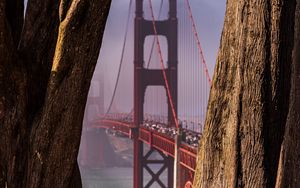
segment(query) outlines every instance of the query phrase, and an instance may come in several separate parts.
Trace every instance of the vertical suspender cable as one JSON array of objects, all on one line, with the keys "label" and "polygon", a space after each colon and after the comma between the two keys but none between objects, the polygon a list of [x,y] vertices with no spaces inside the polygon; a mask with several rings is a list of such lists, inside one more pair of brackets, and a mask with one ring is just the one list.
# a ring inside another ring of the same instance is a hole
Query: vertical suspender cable
[{"label": "vertical suspender cable", "polygon": [[192,11],[190,5],[189,0],[185,0],[187,9],[188,9],[188,13],[192,23],[192,27],[195,39],[197,43],[198,50],[202,60],[202,62],[204,66],[204,68],[205,74],[210,85],[211,85],[211,80],[208,70],[204,56],[200,41],[196,28],[196,27],[193,15],[192,16]]},{"label": "vertical suspender cable", "polygon": [[195,87],[196,83],[195,76],[194,72],[195,70],[193,66],[194,66],[195,56],[193,43],[194,41],[192,39],[192,34],[191,37],[191,43],[192,59],[191,64],[192,70],[193,74],[192,72],[193,88],[192,86],[193,99],[194,103],[193,101],[193,115],[192,120],[193,118],[192,122],[193,120],[194,132],[196,128],[197,127],[195,123],[195,114],[196,108],[195,110],[196,106],[195,97],[196,96]]},{"label": "vertical suspender cable", "polygon": [[[187,64],[188,62],[187,50],[188,46],[187,41],[187,33],[185,28],[184,30],[184,46],[185,44],[184,53],[184,81],[185,85],[184,83],[185,97],[185,109],[184,107],[185,113],[185,126],[188,126],[187,125],[188,108],[187,105],[188,107],[188,93],[187,84],[186,84],[188,80],[187,78],[188,76]],[[184,26],[182,27],[186,28],[186,23],[187,25],[186,19],[184,19]],[[186,128],[188,127],[186,127],[184,127]]]}]

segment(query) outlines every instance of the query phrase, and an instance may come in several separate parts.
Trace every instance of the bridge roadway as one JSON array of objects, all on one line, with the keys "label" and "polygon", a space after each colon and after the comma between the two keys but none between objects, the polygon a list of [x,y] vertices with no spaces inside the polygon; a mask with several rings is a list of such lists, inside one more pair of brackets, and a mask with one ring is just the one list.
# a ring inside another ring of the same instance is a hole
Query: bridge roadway
[{"label": "bridge roadway", "polygon": [[[112,119],[100,119],[91,127],[96,128],[106,128],[113,129],[116,131],[118,131],[132,139],[134,134],[132,134],[135,129],[138,129],[139,133],[139,140],[158,150],[174,158],[175,142],[174,138],[171,136],[157,131],[144,126],[141,126],[138,128],[133,125],[133,122],[129,122]],[[193,175],[195,171],[196,165],[197,148],[190,145],[186,143],[182,142],[179,149],[180,163],[183,167],[190,171]]]}]

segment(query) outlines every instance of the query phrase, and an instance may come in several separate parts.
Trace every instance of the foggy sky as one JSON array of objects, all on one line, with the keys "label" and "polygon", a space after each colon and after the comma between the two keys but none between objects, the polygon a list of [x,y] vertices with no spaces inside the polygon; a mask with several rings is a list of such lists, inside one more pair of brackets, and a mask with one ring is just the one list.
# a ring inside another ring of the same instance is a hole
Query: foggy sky
[{"label": "foggy sky", "polygon": [[[190,2],[199,35],[204,52],[209,68],[210,74],[212,74],[215,63],[217,51],[219,46],[220,36],[222,30],[225,11],[226,0],[190,0]],[[110,49],[114,49],[114,54],[120,54],[121,52],[123,39],[125,30],[125,26],[127,15],[129,0],[113,0],[112,3],[111,8],[107,22],[99,58],[98,66],[102,63],[108,61],[118,62],[119,60],[117,55],[113,56],[110,55],[111,51]],[[183,0],[178,0],[178,9],[184,6]],[[158,5],[159,0],[152,0],[154,5]]]}]

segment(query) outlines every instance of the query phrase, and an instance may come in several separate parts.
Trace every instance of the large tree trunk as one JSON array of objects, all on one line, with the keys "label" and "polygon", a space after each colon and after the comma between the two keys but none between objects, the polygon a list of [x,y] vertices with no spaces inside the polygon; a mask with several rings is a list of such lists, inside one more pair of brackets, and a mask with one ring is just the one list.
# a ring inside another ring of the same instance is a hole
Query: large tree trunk
[{"label": "large tree trunk", "polygon": [[23,23],[23,0],[0,0],[0,124],[0,187],[10,187],[14,188],[25,187],[31,188],[36,187],[81,187],[79,170],[77,164],[77,159],[84,109],[91,78],[96,64],[100,48],[105,24],[111,0],[63,0],[59,1],[51,0],[29,0],[24,27]]},{"label": "large tree trunk", "polygon": [[[294,27],[296,0],[285,1],[279,0],[243,0],[239,1],[233,0],[227,0],[227,6],[224,26],[218,58],[211,90],[204,133],[200,146],[194,183],[195,187],[275,187],[281,147],[284,138],[289,106],[290,85],[294,36]],[[299,121],[290,121],[291,127],[299,127]],[[300,150],[298,141],[298,146],[292,149]],[[291,99],[291,103],[300,106]],[[299,81],[297,86],[299,91]]]},{"label": "large tree trunk", "polygon": [[300,0],[297,0],[296,14],[294,18],[298,18],[295,23],[295,39],[293,55],[292,81],[291,89],[290,102],[289,112],[287,120],[286,129],[283,142],[282,147],[278,172],[277,181],[276,187],[281,188],[293,187],[297,188],[300,187],[300,112],[300,75]]}]

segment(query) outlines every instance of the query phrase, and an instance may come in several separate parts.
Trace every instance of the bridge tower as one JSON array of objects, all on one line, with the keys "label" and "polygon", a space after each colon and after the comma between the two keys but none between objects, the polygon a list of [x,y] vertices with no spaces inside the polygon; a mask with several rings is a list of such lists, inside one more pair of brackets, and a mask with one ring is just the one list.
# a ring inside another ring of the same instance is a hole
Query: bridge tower
[{"label": "bridge tower", "polygon": [[[162,86],[166,89],[162,71],[161,69],[146,69],[144,65],[144,48],[145,38],[150,35],[155,35],[152,20],[145,20],[143,12],[143,0],[136,0],[136,10],[134,32],[134,122],[137,127],[133,134],[134,140],[134,188],[139,188],[150,187],[154,182],[158,183],[161,187],[166,187],[170,188],[173,187],[173,158],[162,153],[161,152],[162,160],[149,160],[149,157],[153,151],[152,148],[148,153],[144,153],[143,143],[138,139],[139,135],[138,128],[144,119],[144,101],[146,88],[149,86]],[[168,48],[168,57],[167,62],[168,64],[165,70],[167,75],[170,91],[174,105],[176,115],[177,117],[177,75],[178,53],[178,31],[177,8],[177,0],[169,0],[169,17],[165,20],[155,20],[156,29],[158,35],[166,36]],[[175,126],[175,121],[172,115],[171,105],[167,99],[168,105],[168,114],[169,126]],[[164,170],[167,170],[168,178],[167,185],[164,185],[162,181],[159,179],[161,174]],[[162,168],[156,173],[149,166],[154,163],[157,164],[162,164]],[[143,177],[145,173],[146,171],[152,176],[148,184],[144,185]]]},{"label": "bridge tower", "polygon": [[97,168],[102,166],[106,163],[110,162],[110,158],[107,155],[112,153],[113,151],[104,131],[100,129],[95,129],[91,127],[94,121],[97,117],[97,115],[104,113],[104,82],[103,77],[97,77],[92,80],[89,93],[86,104],[85,111],[85,116],[83,121],[82,136],[82,140],[80,148],[79,157],[79,163],[82,167],[86,167],[88,168],[93,167]]}]

